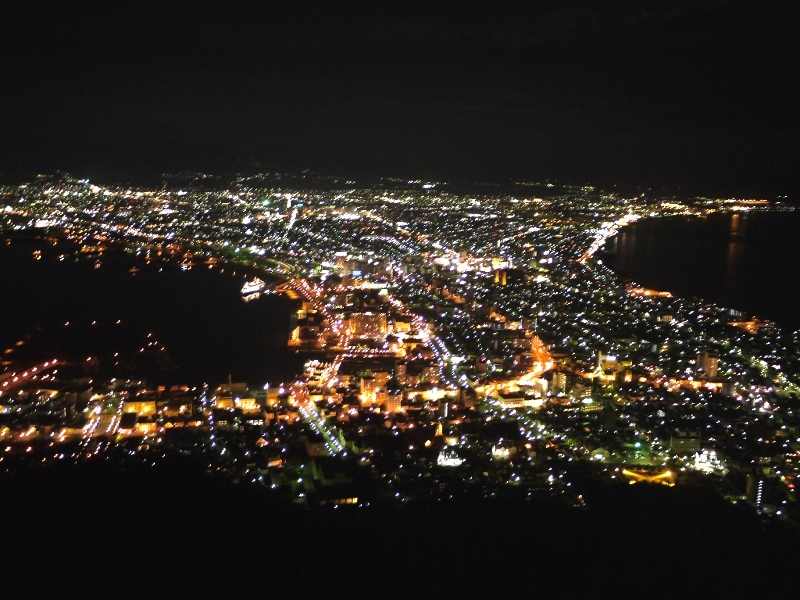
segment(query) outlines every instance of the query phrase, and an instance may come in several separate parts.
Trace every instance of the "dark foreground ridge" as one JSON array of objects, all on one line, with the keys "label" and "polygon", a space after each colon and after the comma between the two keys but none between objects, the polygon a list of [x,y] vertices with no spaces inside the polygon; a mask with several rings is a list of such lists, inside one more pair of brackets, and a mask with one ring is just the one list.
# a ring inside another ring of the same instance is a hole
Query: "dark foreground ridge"
[{"label": "dark foreground ridge", "polygon": [[[599,488],[591,508],[573,509],[554,499],[521,504],[510,500],[421,505],[414,509],[361,509],[315,512],[289,506],[270,497],[269,492],[205,475],[190,459],[175,458],[152,468],[142,466],[122,471],[97,463],[19,472],[2,478],[3,533],[2,560],[5,597],[38,597],[70,590],[82,590],[91,597],[140,588],[153,598],[214,591],[221,594],[295,589],[303,598],[335,588],[357,593],[384,586],[411,591],[422,586],[429,593],[512,589],[521,579],[536,587],[574,593],[651,583],[662,577],[669,586],[695,576],[695,589],[724,590],[760,585],[761,578],[780,576],[796,549],[796,532],[775,521],[762,522],[753,514],[724,503],[707,487],[676,489],[644,485]],[[769,565],[769,575],[754,564]]]}]

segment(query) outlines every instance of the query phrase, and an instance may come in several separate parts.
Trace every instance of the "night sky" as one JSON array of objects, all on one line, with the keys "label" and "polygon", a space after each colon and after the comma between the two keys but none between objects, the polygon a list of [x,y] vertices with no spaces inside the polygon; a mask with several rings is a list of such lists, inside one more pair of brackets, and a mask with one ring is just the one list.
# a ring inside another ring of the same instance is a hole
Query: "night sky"
[{"label": "night sky", "polygon": [[800,91],[800,10],[793,1],[693,0],[613,1],[566,0],[558,2],[218,2],[107,2],[101,3],[5,2],[0,10],[0,172],[6,180],[59,169],[97,180],[145,178],[180,169],[215,171],[268,166],[309,168],[327,174],[477,181],[542,180],[610,185],[615,183],[701,193],[796,197],[800,189],[798,95]]}]

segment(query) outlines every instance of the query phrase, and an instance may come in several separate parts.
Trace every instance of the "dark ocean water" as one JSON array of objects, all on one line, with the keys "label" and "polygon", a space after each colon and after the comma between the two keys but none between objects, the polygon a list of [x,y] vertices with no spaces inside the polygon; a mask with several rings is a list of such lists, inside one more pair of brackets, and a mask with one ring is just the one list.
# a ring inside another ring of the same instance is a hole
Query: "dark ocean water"
[{"label": "dark ocean water", "polygon": [[603,261],[622,277],[629,278],[641,285],[741,311],[746,316],[773,321],[779,326],[793,331],[800,328],[800,211],[783,212],[749,212],[713,215],[704,218],[692,217],[673,217],[643,220],[624,229],[619,235],[616,254],[605,256]]},{"label": "dark ocean water", "polygon": [[[136,350],[153,339],[167,350],[145,366],[148,381],[160,385],[217,385],[230,379],[256,387],[283,382],[301,369],[303,360],[286,349],[292,301],[282,295],[269,295],[244,303],[240,292],[244,276],[205,265],[184,270],[177,266],[158,263],[145,264],[123,254],[103,256],[97,269],[94,258],[74,257],[65,241],[55,246],[24,238],[0,245],[0,277],[3,283],[0,295],[0,353],[3,357],[28,351],[34,356],[44,349],[57,355],[94,353],[106,362],[103,352]],[[118,370],[121,377],[133,374],[125,367],[138,359],[135,355]],[[41,248],[42,257],[36,261],[33,252]],[[26,345],[17,343],[28,338]]]}]

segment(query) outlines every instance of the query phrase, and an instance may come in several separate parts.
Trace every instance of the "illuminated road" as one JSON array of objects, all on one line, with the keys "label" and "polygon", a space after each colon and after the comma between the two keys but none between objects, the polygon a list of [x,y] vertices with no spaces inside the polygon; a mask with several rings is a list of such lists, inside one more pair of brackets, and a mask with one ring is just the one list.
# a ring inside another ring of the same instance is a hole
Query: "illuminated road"
[{"label": "illuminated road", "polygon": [[296,382],[290,386],[300,407],[299,411],[304,421],[317,433],[324,439],[326,448],[329,455],[333,456],[337,455],[346,456],[347,453],[338,438],[336,434],[325,422],[318,413],[315,404],[310,401],[308,391],[304,384]]},{"label": "illuminated road", "polygon": [[109,435],[114,435],[117,431],[119,424],[119,415],[117,414],[112,415],[104,414],[99,417],[97,426],[93,434],[94,437]]},{"label": "illuminated road", "polygon": [[43,373],[55,368],[57,365],[57,358],[31,367],[23,372],[17,372],[3,373],[0,377],[0,394],[8,392],[34,379]]},{"label": "illuminated road", "polygon": [[623,469],[622,474],[626,476],[631,483],[639,482],[658,483],[670,486],[675,486],[675,474],[670,470],[654,472],[635,471],[627,469]]}]

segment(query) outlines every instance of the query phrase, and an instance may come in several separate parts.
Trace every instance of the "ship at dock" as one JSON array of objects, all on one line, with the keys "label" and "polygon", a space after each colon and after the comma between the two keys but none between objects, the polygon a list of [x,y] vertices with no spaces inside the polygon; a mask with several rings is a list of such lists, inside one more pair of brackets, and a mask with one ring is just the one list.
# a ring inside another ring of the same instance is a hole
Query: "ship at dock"
[{"label": "ship at dock", "polygon": [[255,279],[249,280],[244,283],[241,291],[242,297],[245,301],[249,301],[259,297],[265,293],[271,293],[275,291],[274,286],[268,284],[261,279],[256,277]]}]

